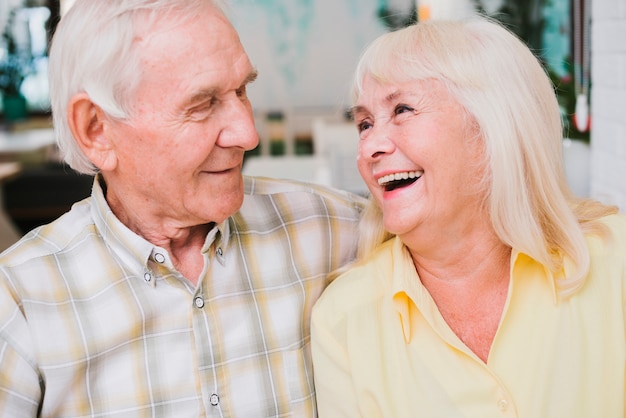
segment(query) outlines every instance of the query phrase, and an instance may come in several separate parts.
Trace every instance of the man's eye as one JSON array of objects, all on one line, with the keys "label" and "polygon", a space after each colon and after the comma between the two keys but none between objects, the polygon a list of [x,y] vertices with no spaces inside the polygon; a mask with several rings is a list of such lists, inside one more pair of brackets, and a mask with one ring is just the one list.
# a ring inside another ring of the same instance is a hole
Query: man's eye
[{"label": "man's eye", "polygon": [[187,110],[187,117],[191,120],[203,120],[207,118],[214,110],[215,106],[219,104],[219,99],[215,98],[211,98],[210,100],[206,100]]},{"label": "man's eye", "polygon": [[192,113],[201,113],[209,111],[213,106],[213,103],[211,102],[195,107],[192,111]]},{"label": "man's eye", "polygon": [[249,84],[245,84],[236,90],[236,95],[239,99],[243,101],[247,101],[248,99],[248,88]]},{"label": "man's eye", "polygon": [[212,109],[213,108],[220,103],[220,99],[216,97],[212,97],[211,99],[201,104],[195,108],[195,111],[201,112],[205,112]]}]

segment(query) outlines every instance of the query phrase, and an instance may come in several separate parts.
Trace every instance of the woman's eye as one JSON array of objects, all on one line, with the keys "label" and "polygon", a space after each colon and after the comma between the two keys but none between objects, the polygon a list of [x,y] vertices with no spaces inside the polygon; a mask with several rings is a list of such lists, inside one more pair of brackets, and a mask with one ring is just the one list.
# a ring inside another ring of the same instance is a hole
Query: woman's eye
[{"label": "woman's eye", "polygon": [[359,133],[364,131],[365,130],[369,129],[372,125],[367,121],[362,121],[357,124],[357,129]]},{"label": "woman's eye", "polygon": [[412,107],[405,105],[398,105],[394,110],[394,114],[396,115],[408,112],[414,112],[414,110]]}]

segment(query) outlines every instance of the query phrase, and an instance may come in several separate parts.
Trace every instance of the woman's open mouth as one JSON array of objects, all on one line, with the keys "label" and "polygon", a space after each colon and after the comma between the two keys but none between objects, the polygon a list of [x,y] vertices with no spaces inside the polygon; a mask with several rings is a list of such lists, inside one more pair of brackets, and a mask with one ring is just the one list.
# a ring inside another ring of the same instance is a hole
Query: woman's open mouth
[{"label": "woman's open mouth", "polygon": [[378,179],[378,184],[383,187],[385,191],[390,191],[413,184],[416,181],[423,175],[423,171],[412,171],[400,172],[386,175]]}]

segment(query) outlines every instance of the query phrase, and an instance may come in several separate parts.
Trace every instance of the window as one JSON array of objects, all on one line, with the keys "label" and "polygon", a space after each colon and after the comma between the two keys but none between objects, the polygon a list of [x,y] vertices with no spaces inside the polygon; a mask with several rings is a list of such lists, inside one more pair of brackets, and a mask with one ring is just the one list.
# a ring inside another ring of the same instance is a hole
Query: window
[{"label": "window", "polygon": [[0,3],[0,32],[2,36],[0,40],[0,95],[2,95],[2,111],[6,117],[8,113],[6,97],[19,94],[25,98],[26,111],[31,114],[47,113],[49,109],[49,96],[47,76],[48,50],[49,39],[59,15],[59,5],[58,0],[8,0]]}]

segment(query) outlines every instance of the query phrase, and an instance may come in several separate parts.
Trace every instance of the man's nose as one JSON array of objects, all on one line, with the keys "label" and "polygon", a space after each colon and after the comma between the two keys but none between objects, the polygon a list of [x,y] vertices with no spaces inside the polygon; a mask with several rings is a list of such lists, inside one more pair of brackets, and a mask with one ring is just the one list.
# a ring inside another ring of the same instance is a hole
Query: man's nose
[{"label": "man's nose", "polygon": [[222,114],[224,127],[218,140],[218,145],[222,147],[241,147],[247,151],[255,148],[259,142],[259,138],[254,119],[253,113],[249,102],[245,102],[236,98],[228,105],[227,110]]}]

